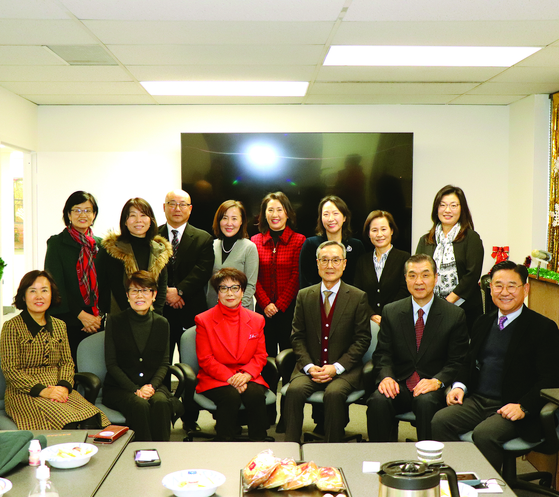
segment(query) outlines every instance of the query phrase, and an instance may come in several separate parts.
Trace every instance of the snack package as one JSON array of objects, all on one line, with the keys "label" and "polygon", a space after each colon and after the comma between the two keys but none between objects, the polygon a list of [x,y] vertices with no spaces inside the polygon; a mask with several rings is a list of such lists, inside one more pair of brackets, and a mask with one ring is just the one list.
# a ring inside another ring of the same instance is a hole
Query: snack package
[{"label": "snack package", "polygon": [[298,467],[295,461],[291,458],[287,458],[282,460],[272,473],[268,479],[262,484],[262,488],[269,489],[275,488],[283,485],[290,481],[295,477],[297,473]]},{"label": "snack package", "polygon": [[242,472],[243,478],[243,487],[246,492],[257,487],[268,479],[273,472],[280,463],[280,460],[274,456],[271,450],[268,449],[261,452],[250,461],[245,467]]},{"label": "snack package", "polygon": [[318,477],[318,468],[316,464],[312,461],[304,463],[297,466],[297,470],[295,475],[292,479],[281,486],[279,490],[293,490],[301,488],[312,485]]},{"label": "snack package", "polygon": [[345,488],[341,474],[337,468],[331,467],[320,467],[318,471],[318,477],[315,483],[318,489],[322,491],[337,491],[344,490]]}]

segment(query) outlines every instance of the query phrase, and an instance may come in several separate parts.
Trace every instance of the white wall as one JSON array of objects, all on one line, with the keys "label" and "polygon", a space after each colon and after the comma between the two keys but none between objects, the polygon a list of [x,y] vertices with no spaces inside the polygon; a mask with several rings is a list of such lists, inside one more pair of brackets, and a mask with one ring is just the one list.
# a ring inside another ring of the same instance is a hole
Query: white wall
[{"label": "white wall", "polygon": [[[95,227],[96,234],[103,235],[108,228],[116,227],[123,203],[132,196],[143,196],[153,205],[160,223],[164,218],[161,205],[166,192],[180,184],[180,132],[305,131],[404,131],[414,133],[413,244],[430,226],[430,212],[434,195],[439,188],[448,183],[457,184],[465,190],[475,223],[486,247],[485,268],[491,267],[490,246],[509,244],[508,229],[509,214],[503,205],[509,205],[508,187],[509,141],[509,108],[504,106],[151,106],[44,106],[39,108],[38,184],[39,220],[39,263],[43,262],[46,238],[62,230],[61,211],[65,200],[72,191],[82,189],[92,192],[100,203],[100,214]],[[495,184],[503,184],[503,188],[495,188]]]},{"label": "white wall", "polygon": [[37,144],[37,106],[30,102],[0,87],[0,142],[11,145],[31,151],[36,150]]}]

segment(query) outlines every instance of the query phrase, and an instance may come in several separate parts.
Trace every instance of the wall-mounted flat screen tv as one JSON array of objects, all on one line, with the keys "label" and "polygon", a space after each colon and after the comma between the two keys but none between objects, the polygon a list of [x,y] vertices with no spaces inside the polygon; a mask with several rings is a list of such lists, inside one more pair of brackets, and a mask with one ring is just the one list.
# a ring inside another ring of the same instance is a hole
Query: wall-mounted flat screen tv
[{"label": "wall-mounted flat screen tv", "polygon": [[181,133],[183,188],[192,196],[193,208],[190,220],[193,225],[211,232],[214,214],[221,203],[229,199],[241,200],[247,209],[250,235],[257,232],[256,224],[261,200],[267,193],[280,190],[288,196],[297,214],[297,230],[307,236],[314,236],[318,216],[317,209],[320,199],[327,194],[338,195],[347,203],[352,213],[351,227],[355,237],[362,239],[363,225],[368,213],[375,209],[383,209],[393,214],[401,234],[394,243],[396,247],[410,251],[413,165],[413,133],[308,133]]}]

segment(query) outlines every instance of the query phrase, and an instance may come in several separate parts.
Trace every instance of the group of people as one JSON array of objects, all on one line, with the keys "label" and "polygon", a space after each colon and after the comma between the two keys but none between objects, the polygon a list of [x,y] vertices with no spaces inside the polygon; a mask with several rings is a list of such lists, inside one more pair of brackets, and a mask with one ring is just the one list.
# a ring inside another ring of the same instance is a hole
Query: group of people
[{"label": "group of people", "polygon": [[216,429],[219,440],[233,440],[238,429],[238,412],[241,402],[246,407],[250,440],[264,440],[268,425],[265,404],[266,381],[261,376],[267,358],[292,347],[297,361],[285,399],[286,441],[300,441],[305,399],[315,390],[324,390],[324,431],[327,442],[342,442],[347,418],[346,396],[362,385],[363,358],[377,332],[379,340],[373,355],[374,384],[364,386],[373,392],[367,400],[367,428],[370,442],[397,440],[397,413],[415,412],[419,439],[451,440],[475,427],[473,439],[497,468],[501,443],[519,433],[538,437],[539,388],[558,386],[558,371],[552,360],[559,346],[556,324],[522,306],[528,288],[526,268],[505,261],[491,270],[491,293],[498,312],[484,316],[479,285],[484,252],[462,189],[448,184],[438,192],[433,202],[431,230],[419,240],[415,256],[392,246],[399,232],[390,212],[373,210],[364,223],[363,240],[372,244],[372,252],[350,232],[351,212],[342,198],[330,194],[318,205],[317,236],[307,238],[296,232],[295,211],[283,192],[270,193],[263,198],[258,219],[258,234],[249,239],[247,213],[241,201],[227,200],[220,205],[212,222],[215,238],[188,223],[193,208],[189,194],[181,190],[168,192],[163,205],[167,223],[157,226],[152,206],[141,197],[128,200],[121,212],[119,233],[110,233],[102,240],[93,235],[92,227],[99,210],[93,195],[82,191],[71,194],[63,209],[64,230],[48,240],[44,271],[33,271],[24,276],[14,302],[23,312],[5,324],[0,337],[0,361],[7,382],[6,409],[19,428],[60,428],[77,424],[105,426],[109,420],[73,389],[73,372],[79,343],[90,334],[105,330],[106,375],[102,402],[122,412],[140,440],[169,440],[170,424],[181,414],[186,429],[196,427],[197,413],[189,409],[183,414],[168,389],[167,369],[184,330],[196,325],[196,350],[200,369],[196,390],[217,404]]}]

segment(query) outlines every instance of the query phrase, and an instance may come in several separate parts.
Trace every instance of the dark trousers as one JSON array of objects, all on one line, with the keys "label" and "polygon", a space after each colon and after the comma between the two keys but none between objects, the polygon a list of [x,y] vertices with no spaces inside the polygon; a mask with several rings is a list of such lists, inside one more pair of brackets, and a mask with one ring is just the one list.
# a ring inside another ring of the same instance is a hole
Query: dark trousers
[{"label": "dark trousers", "polygon": [[251,381],[247,384],[247,388],[243,393],[239,393],[236,388],[229,385],[215,388],[202,392],[202,394],[214,402],[217,406],[217,410],[215,414],[216,424],[217,439],[230,441],[234,439],[238,426],[238,416],[241,403],[245,406],[246,417],[248,426],[248,434],[251,441],[263,441],[267,435],[268,420],[266,410],[265,398],[266,388],[261,385]]},{"label": "dark trousers", "polygon": [[497,471],[501,472],[503,461],[503,453],[502,444],[518,436],[517,423],[506,419],[495,412],[503,406],[501,401],[490,399],[475,394],[465,398],[462,405],[453,405],[439,411],[432,420],[432,432],[435,440],[444,441],[458,441],[460,435],[473,430],[473,442]]},{"label": "dark trousers", "polygon": [[261,307],[257,305],[256,310],[259,314],[263,315],[265,319],[265,326],[264,330],[267,354],[270,357],[276,357],[278,353],[278,346],[280,351],[291,347],[290,335],[291,335],[295,303],[293,301],[285,312],[280,311],[270,318],[266,317]]},{"label": "dark trousers", "polygon": [[135,432],[135,441],[169,441],[170,437],[171,424],[171,420],[173,413],[173,407],[169,397],[168,391],[164,387],[159,390],[148,400],[142,398],[131,392],[127,392],[120,389],[104,389],[103,403],[110,407],[119,411],[125,416],[127,425]]},{"label": "dark trousers", "polygon": [[288,388],[285,399],[285,410],[286,430],[285,441],[300,443],[301,439],[303,420],[303,410],[307,398],[315,391],[324,390],[324,414],[325,442],[343,442],[347,396],[355,389],[343,378],[337,377],[326,383],[315,383],[309,375],[299,376],[292,380]]},{"label": "dark trousers", "polygon": [[394,415],[411,411],[415,412],[417,436],[419,440],[431,440],[431,420],[437,411],[444,407],[444,390],[440,389],[413,397],[413,393],[409,391],[404,382],[399,382],[400,392],[394,399],[388,398],[377,389],[367,400],[367,425],[369,442],[393,442],[398,440],[398,423]]}]

